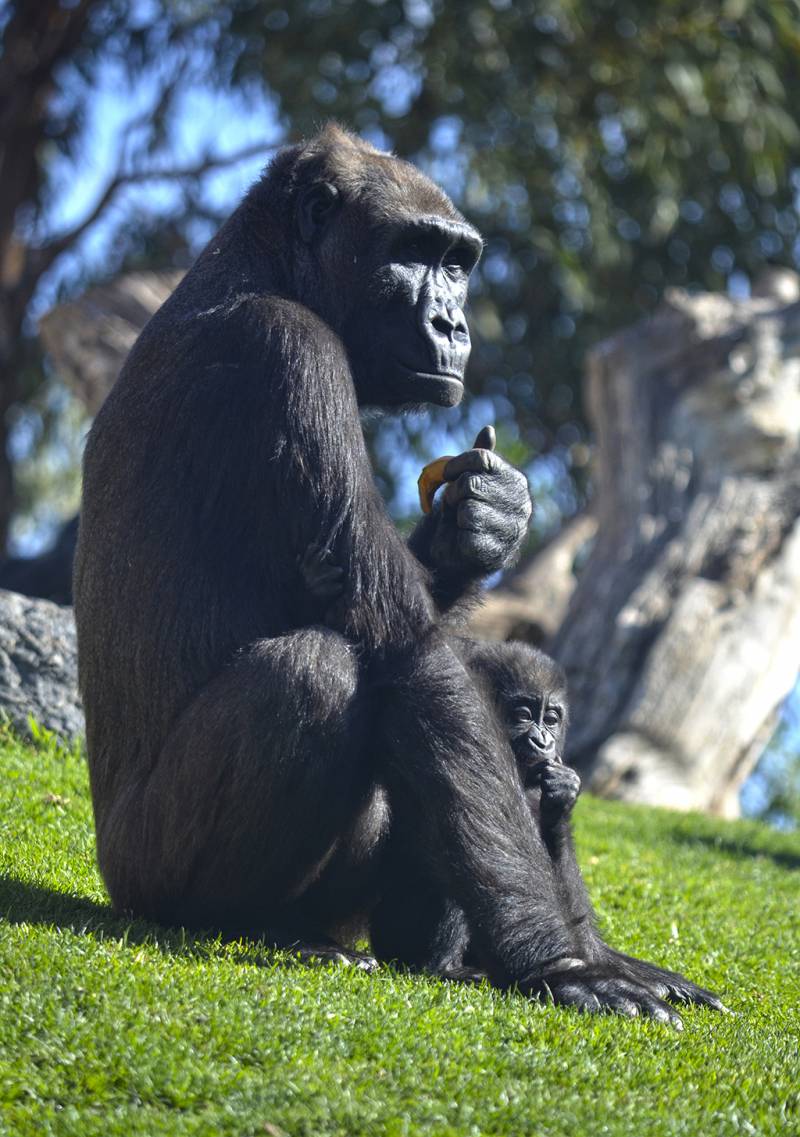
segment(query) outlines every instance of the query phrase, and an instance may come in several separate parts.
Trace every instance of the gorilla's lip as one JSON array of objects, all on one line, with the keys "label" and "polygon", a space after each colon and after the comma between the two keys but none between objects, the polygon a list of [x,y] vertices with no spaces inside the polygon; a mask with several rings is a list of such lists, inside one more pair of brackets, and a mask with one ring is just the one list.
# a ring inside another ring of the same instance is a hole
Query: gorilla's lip
[{"label": "gorilla's lip", "polygon": [[423,370],[405,363],[398,361],[401,368],[415,377],[423,379],[440,380],[444,380],[455,383],[462,387],[464,386],[464,382],[460,375],[449,372]]}]

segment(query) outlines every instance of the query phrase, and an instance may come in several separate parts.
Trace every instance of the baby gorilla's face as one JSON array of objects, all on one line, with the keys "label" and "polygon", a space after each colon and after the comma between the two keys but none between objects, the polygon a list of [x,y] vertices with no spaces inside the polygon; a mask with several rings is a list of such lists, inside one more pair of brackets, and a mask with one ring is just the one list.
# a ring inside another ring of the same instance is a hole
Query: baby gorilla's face
[{"label": "baby gorilla's face", "polygon": [[545,759],[561,763],[563,754],[566,722],[565,701],[559,692],[545,692],[533,691],[514,697],[505,708],[505,716],[512,748],[521,772]]}]

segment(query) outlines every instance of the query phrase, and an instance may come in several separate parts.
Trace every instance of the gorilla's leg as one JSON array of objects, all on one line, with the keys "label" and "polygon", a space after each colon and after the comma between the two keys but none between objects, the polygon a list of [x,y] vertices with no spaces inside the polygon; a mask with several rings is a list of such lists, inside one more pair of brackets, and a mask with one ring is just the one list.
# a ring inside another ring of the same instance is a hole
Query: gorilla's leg
[{"label": "gorilla's leg", "polygon": [[[490,701],[485,700],[486,685],[473,686],[473,673],[462,665],[464,655],[474,654],[472,646],[458,638],[434,644],[427,657],[417,661],[418,703],[410,712],[402,704],[391,712],[407,721],[406,728],[400,719],[397,731],[408,731],[421,710],[432,719],[420,728],[426,731],[426,745],[434,747],[437,757],[427,763],[432,769],[440,754],[449,758],[442,772],[450,781],[451,800],[432,821],[440,830],[450,816],[477,815],[477,831],[485,837],[477,878],[516,859],[508,856],[507,841],[528,849],[531,890],[558,923],[560,916],[555,880],[547,852],[532,821],[515,761]],[[438,973],[458,971],[464,965],[468,947],[470,965],[479,966],[479,953],[462,907],[455,901],[446,870],[453,853],[441,848],[437,854],[423,841],[418,815],[410,808],[396,813],[382,868],[382,898],[372,918],[372,946],[377,956],[420,970]],[[413,689],[400,683],[398,694],[412,703]],[[407,743],[406,753],[420,750],[418,741]],[[461,794],[467,808],[454,808],[453,802]],[[495,826],[503,836],[497,840],[492,831]]]},{"label": "gorilla's leg", "polygon": [[395,962],[415,970],[438,974],[454,971],[462,967],[470,938],[469,928],[463,910],[452,900],[419,857],[415,830],[395,819],[391,839],[388,843],[381,864],[381,893],[370,923],[371,947],[377,958]]},{"label": "gorilla's leg", "polygon": [[[463,942],[461,921],[451,921],[451,904],[465,911],[475,937],[482,943],[492,978],[499,983],[513,982],[543,969],[569,953],[549,874],[539,872],[543,850],[528,812],[510,750],[495,728],[494,720],[462,662],[443,638],[435,633],[387,673],[375,691],[379,712],[381,750],[384,756],[382,776],[389,792],[393,821],[382,884],[383,898],[372,920],[373,945],[382,957],[432,970]],[[454,935],[448,944],[447,925]]]},{"label": "gorilla's leg", "polygon": [[318,939],[326,929],[313,926],[313,916],[297,904],[336,853],[337,841],[362,810],[371,779],[366,767],[356,661],[346,642],[331,630],[314,628],[249,645],[222,674],[209,683],[179,719],[146,782],[126,786],[97,836],[101,865],[115,906],[145,913],[161,921],[240,932],[283,931],[284,917],[290,914],[299,924],[284,931],[292,937]]}]

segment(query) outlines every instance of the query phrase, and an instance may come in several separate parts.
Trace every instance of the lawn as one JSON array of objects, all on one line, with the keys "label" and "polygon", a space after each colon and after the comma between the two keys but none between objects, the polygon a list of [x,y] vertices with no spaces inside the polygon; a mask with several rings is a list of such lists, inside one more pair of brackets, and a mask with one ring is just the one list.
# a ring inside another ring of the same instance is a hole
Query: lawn
[{"label": "lawn", "polygon": [[729,823],[583,799],[575,810],[580,856],[607,935],[615,945],[676,968],[718,991],[735,1014],[688,1010],[683,1034],[653,1022],[582,1016],[483,988],[469,989],[383,971],[371,976],[345,969],[306,967],[249,943],[226,944],[113,917],[95,867],[89,795],[84,761],[44,740],[34,749],[1,735],[0,760],[0,1135],[93,1135],[224,1134],[304,1137],[405,1135],[651,1135],[800,1135],[800,835],[773,832],[754,823]]}]

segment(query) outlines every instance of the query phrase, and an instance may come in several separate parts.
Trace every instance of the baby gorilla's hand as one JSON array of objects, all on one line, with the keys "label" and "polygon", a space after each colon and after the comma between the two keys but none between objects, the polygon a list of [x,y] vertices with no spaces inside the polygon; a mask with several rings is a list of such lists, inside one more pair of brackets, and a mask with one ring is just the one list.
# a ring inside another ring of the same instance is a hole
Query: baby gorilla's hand
[{"label": "baby gorilla's hand", "polygon": [[541,812],[543,823],[550,824],[568,818],[574,806],[580,791],[581,783],[579,776],[574,770],[558,761],[546,759],[532,766],[528,778],[528,784],[541,786]]}]

